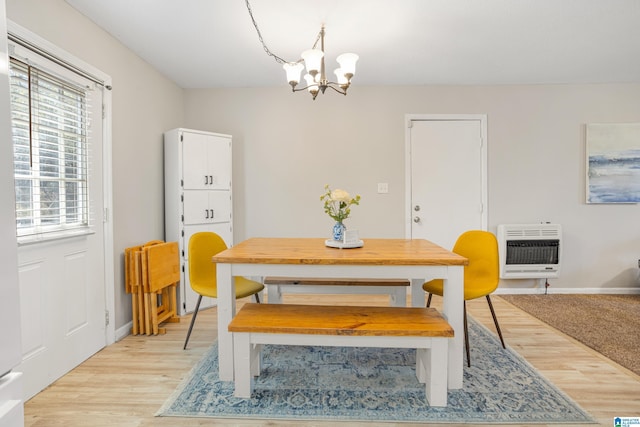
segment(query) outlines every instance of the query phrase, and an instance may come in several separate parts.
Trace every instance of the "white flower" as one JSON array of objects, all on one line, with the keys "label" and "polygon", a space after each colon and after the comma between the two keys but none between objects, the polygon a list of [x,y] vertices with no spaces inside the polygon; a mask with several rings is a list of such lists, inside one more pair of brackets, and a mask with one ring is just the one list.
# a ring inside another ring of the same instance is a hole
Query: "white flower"
[{"label": "white flower", "polygon": [[351,201],[351,197],[349,193],[347,191],[339,189],[336,189],[331,192],[331,200],[340,202],[344,202],[347,203]]},{"label": "white flower", "polygon": [[333,190],[330,189],[329,185],[325,185],[325,192],[319,199],[324,202],[324,211],[333,219],[338,222],[341,222],[349,217],[351,211],[350,210],[351,205],[358,205],[360,200],[360,195],[356,195],[353,199],[347,191],[339,189]]}]

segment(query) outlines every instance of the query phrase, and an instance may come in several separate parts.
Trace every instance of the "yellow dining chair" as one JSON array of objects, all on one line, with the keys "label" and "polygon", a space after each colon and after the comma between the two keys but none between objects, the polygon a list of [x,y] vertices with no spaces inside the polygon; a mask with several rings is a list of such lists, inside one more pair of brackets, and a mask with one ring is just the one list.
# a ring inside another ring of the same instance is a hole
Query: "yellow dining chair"
[{"label": "yellow dining chair", "polygon": [[[211,232],[199,232],[192,235],[189,241],[188,248],[188,264],[190,284],[191,288],[199,295],[195,309],[191,321],[183,349],[186,349],[199,308],[203,296],[217,298],[217,277],[216,264],[212,261],[212,257],[220,252],[227,249],[227,246],[222,238],[218,234]],[[241,277],[235,277],[235,287],[236,299],[254,295],[257,302],[260,302],[258,293],[264,289],[264,285],[258,282]]]},{"label": "yellow dining chair", "polygon": [[[464,330],[467,365],[471,367],[467,320],[466,301],[485,296],[487,300],[502,346],[506,348],[490,296],[497,288],[499,283],[499,260],[497,240],[493,234],[487,231],[474,230],[466,232],[459,236],[452,251],[468,259],[468,265],[464,267]],[[443,279],[436,279],[423,284],[423,289],[428,293],[427,306],[429,308],[433,294],[443,296]]]}]

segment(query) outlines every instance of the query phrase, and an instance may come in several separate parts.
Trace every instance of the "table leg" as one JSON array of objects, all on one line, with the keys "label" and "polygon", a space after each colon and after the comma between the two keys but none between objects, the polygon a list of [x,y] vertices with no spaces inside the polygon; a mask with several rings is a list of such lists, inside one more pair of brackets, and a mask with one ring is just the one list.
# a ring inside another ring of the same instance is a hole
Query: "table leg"
[{"label": "table leg", "polygon": [[233,334],[228,331],[228,326],[235,314],[235,284],[232,276],[230,264],[223,264],[219,263],[217,266],[217,300],[218,322],[218,341],[219,363],[219,376],[222,381],[233,381],[234,377],[234,353]]},{"label": "table leg", "polygon": [[463,369],[464,335],[463,312],[464,294],[463,290],[464,284],[464,266],[448,266],[448,278],[444,280],[443,297],[443,314],[454,330],[454,338],[449,340],[448,359],[449,357],[448,372],[448,389],[458,389],[462,388],[463,382]]},{"label": "table leg", "polygon": [[422,287],[425,281],[424,279],[411,279],[411,283],[410,298],[412,307],[425,307],[425,293]]},{"label": "table leg", "polygon": [[267,289],[268,299],[268,303],[273,304],[282,303],[282,297],[281,290],[279,285],[266,285]]}]

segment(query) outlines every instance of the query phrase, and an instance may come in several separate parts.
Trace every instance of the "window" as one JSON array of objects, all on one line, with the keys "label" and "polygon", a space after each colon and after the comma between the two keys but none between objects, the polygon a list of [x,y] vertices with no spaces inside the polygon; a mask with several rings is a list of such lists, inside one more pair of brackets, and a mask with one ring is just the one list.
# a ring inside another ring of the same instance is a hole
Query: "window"
[{"label": "window", "polygon": [[88,89],[12,57],[10,63],[10,83],[14,156],[17,232],[18,237],[88,228],[90,207],[88,193],[89,159],[88,134]]}]

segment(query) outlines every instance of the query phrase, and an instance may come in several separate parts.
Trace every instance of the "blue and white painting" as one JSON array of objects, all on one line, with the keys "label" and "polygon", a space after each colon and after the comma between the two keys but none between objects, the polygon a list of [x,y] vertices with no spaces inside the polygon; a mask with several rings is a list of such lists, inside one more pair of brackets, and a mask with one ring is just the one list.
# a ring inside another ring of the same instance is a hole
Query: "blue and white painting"
[{"label": "blue and white painting", "polygon": [[627,123],[625,124],[588,124],[586,128],[587,175],[587,203],[640,203],[640,123]]}]

